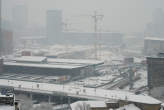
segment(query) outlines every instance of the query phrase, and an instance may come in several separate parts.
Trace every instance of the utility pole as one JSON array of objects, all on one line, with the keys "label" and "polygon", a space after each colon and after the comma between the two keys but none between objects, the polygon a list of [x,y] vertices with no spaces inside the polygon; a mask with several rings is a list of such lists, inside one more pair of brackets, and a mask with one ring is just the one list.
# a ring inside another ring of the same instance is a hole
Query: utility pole
[{"label": "utility pole", "polygon": [[94,30],[95,36],[94,34],[95,38],[95,44],[94,42],[95,51],[95,59],[98,59],[98,43],[97,45],[98,41],[98,36],[99,38],[98,33],[98,21],[103,19],[104,15],[100,14],[99,15],[97,11],[94,11],[94,15],[92,17],[94,20]]}]

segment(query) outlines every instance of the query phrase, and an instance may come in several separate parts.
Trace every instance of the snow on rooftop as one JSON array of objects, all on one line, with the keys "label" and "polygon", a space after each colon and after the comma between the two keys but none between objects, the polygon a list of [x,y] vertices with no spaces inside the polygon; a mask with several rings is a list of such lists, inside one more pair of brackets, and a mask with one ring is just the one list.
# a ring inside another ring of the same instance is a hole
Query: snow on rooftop
[{"label": "snow on rooftop", "polygon": [[89,104],[91,108],[100,108],[107,107],[106,103],[103,101],[86,101],[87,104]]},{"label": "snow on rooftop", "polygon": [[88,60],[84,59],[59,59],[53,58],[49,58],[47,59],[49,63],[72,63],[81,64],[94,65],[95,63],[95,65],[99,64],[103,64],[103,61],[96,60],[92,60],[86,59]]},{"label": "snow on rooftop", "polygon": [[[71,106],[72,110],[78,110],[78,107],[81,106],[85,108],[86,106],[87,108],[87,106],[91,108],[106,108],[107,106],[105,102],[103,101],[78,101],[76,102],[71,104]],[[88,105],[89,105],[90,106],[88,106]]]},{"label": "snow on rooftop", "polygon": [[133,104],[128,104],[130,105],[127,105],[118,109],[115,110],[142,110],[140,109]]},{"label": "snow on rooftop", "polygon": [[84,65],[75,65],[61,64],[42,64],[28,63],[24,63],[10,62],[4,62],[4,65],[9,66],[15,66],[28,67],[32,67],[45,68],[49,68],[56,69],[54,68],[61,69],[69,69],[82,68],[86,66]]},{"label": "snow on rooftop", "polygon": [[[91,108],[107,108],[107,106],[105,102],[103,101],[78,101],[76,102],[71,104],[71,106],[72,110],[80,110],[80,108],[81,108],[85,109],[87,106]],[[133,104],[128,104],[130,105],[126,105],[115,110],[142,110],[140,109]]]},{"label": "snow on rooftop", "polygon": [[146,37],[145,40],[153,40],[164,41],[164,39],[155,37]]},{"label": "snow on rooftop", "polygon": [[45,60],[46,58],[46,57],[32,56],[21,56],[23,57],[19,57],[12,59],[13,61],[24,62],[41,62]]},{"label": "snow on rooftop", "polygon": [[10,95],[8,96],[0,94],[0,98],[5,97],[13,97],[13,95]]},{"label": "snow on rooftop", "polygon": [[[3,64],[10,66],[20,66],[25,67],[25,66],[29,67],[33,67],[48,68],[55,68],[68,69],[81,68],[92,65],[99,65],[104,63],[103,61],[93,60],[77,59],[61,59],[51,58],[31,56],[22,56],[24,57],[13,58],[12,61],[8,62],[6,62]],[[47,63],[41,63],[46,60],[47,60]],[[30,63],[26,63],[28,62],[32,62]],[[37,62],[36,63],[32,63],[33,62]]]}]

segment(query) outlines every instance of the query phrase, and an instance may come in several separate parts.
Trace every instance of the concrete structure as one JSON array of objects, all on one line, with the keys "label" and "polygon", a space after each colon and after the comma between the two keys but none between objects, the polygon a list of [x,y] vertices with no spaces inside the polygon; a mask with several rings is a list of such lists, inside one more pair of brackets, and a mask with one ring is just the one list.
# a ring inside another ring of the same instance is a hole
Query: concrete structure
[{"label": "concrete structure", "polygon": [[57,94],[58,95],[62,95],[66,97],[73,97],[86,99],[103,101],[108,100],[117,100],[121,101],[119,103],[120,106],[126,105],[130,103],[133,103],[137,105],[144,110],[159,110],[161,105],[161,101],[155,99],[149,96],[145,95],[136,95],[133,93],[123,91],[115,90],[107,90],[90,88],[80,87],[67,86],[54,84],[45,83],[41,83],[24,81],[9,80],[5,79],[0,79],[1,85],[6,86],[13,86],[16,92],[17,91],[22,91],[25,93],[27,92],[33,94],[31,93],[36,93],[53,95]]},{"label": "concrete structure", "polygon": [[61,37],[62,29],[62,11],[58,10],[48,10],[47,13],[47,35],[48,43],[53,44],[54,44],[59,41],[60,41]]},{"label": "concrete structure", "polygon": [[3,71],[3,60],[4,59],[0,58],[0,73],[4,72]]},{"label": "concrete structure", "polygon": [[11,60],[14,61],[18,63],[39,63],[37,64],[42,63],[47,63],[47,58],[46,57],[42,57],[28,56],[21,56],[23,57],[18,57],[14,59]]},{"label": "concrete structure", "polygon": [[148,77],[148,82],[149,92],[152,96],[160,99],[160,98],[164,96],[164,73],[163,75],[164,71],[164,57],[148,57],[147,60]]},{"label": "concrete structure", "polygon": [[148,76],[148,87],[151,89],[157,87],[164,86],[164,73],[163,75],[164,71],[164,58],[154,57],[147,57],[147,62]]},{"label": "concrete structure", "polygon": [[159,105],[158,107],[153,106],[155,105],[151,105],[141,104],[140,102],[140,105],[136,103],[126,101],[128,102],[124,105],[125,104],[121,105],[123,104],[119,102],[121,101],[114,102],[114,103],[111,101],[107,102],[103,101],[79,101],[77,102],[76,102],[72,104],[71,105],[72,110],[77,110],[81,108],[88,110],[108,110],[112,109],[117,110],[141,110],[139,109],[144,110],[158,110],[160,109]]},{"label": "concrete structure", "polygon": [[164,39],[158,38],[153,38],[147,37],[149,38],[145,38],[144,41],[144,54],[147,56],[153,56],[158,54],[159,53],[164,53]]},{"label": "concrete structure", "polygon": [[14,92],[13,89],[14,91],[13,87],[5,86],[0,86],[0,110],[17,110],[13,108],[15,108],[15,95],[12,93]]},{"label": "concrete structure", "polygon": [[[4,72],[9,73],[13,73],[20,74],[25,75],[23,74],[40,75],[47,76],[51,76],[56,77],[54,76],[60,77],[60,80],[73,80],[93,75],[97,74],[96,73],[96,66],[103,64],[103,62],[102,61],[92,60],[68,59],[57,59],[42,57],[22,56],[24,57],[19,57],[7,62],[4,62]],[[56,79],[57,78],[53,79],[56,80]]]},{"label": "concrete structure", "polygon": [[2,36],[2,54],[5,55],[12,54],[14,48],[13,39],[13,32],[9,30],[5,30],[3,29],[1,34]]},{"label": "concrete structure", "polygon": [[72,110],[77,110],[81,108],[88,110],[109,110],[109,109],[104,101],[79,101],[77,102],[76,102],[72,104],[71,105]]}]

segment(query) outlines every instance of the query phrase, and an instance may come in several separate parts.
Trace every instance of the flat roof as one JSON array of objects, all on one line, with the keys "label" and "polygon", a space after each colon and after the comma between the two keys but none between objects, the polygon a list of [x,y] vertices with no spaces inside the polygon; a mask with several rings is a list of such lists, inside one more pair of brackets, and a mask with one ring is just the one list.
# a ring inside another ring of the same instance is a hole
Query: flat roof
[{"label": "flat roof", "polygon": [[34,56],[23,56],[21,57],[17,57],[13,59],[12,60],[12,61],[21,62],[41,62],[45,60],[46,58],[47,57]]},{"label": "flat roof", "polygon": [[80,65],[84,64],[85,65],[100,65],[105,63],[102,61],[90,59],[67,59],[55,58],[51,58],[36,56],[23,56],[21,57],[17,57],[12,59],[12,61],[21,62],[41,62],[45,60],[46,59],[47,59],[47,63],[51,63],[62,64]]},{"label": "flat roof", "polygon": [[92,65],[100,65],[105,63],[102,61],[97,60],[85,59],[63,59],[53,58],[49,58],[47,59],[48,63],[59,63],[72,64],[79,64]]},{"label": "flat roof", "polygon": [[164,39],[163,38],[151,37],[146,37],[143,39],[148,40],[155,40],[160,41],[164,41]]},{"label": "flat roof", "polygon": [[60,64],[41,64],[29,63],[25,63],[11,62],[4,62],[4,65],[9,66],[14,66],[29,67],[34,67],[43,68],[47,68],[56,69],[54,68],[59,69],[68,69],[83,68],[87,66],[85,65],[70,65],[66,64],[68,65]]},{"label": "flat roof", "polygon": [[[15,58],[8,62],[4,62],[4,65],[13,66],[32,67],[49,68],[67,69],[83,68],[88,66],[95,65],[100,65],[105,63],[102,61],[96,60],[76,59],[66,59],[50,58],[43,57],[33,56],[21,56],[23,57],[19,57]],[[42,62],[45,60],[47,60],[47,62],[43,64]]]}]

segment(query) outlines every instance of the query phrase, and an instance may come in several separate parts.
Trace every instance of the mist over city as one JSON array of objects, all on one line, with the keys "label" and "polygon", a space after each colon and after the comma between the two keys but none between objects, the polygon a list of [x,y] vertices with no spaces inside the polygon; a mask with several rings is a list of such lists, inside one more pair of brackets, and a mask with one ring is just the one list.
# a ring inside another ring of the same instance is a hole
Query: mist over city
[{"label": "mist over city", "polygon": [[163,110],[164,108],[164,4],[164,0],[0,0],[0,110]]}]

